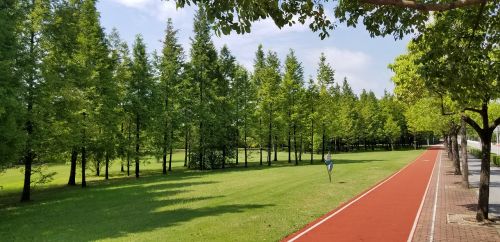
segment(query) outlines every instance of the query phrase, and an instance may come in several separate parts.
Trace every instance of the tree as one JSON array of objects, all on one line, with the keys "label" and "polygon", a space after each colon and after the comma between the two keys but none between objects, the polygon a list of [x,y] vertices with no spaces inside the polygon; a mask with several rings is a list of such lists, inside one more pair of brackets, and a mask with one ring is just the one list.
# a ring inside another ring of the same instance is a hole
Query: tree
[{"label": "tree", "polygon": [[357,97],[353,92],[346,78],[345,77],[341,87],[339,119],[341,130],[341,134],[342,140],[345,144],[347,150],[351,149],[354,144],[358,141],[358,114],[357,110],[352,109],[357,106]]},{"label": "tree", "polygon": [[317,73],[317,79],[319,87],[318,118],[321,130],[320,136],[321,138],[321,154],[323,163],[327,144],[330,150],[331,148],[331,143],[327,143],[329,139],[327,136],[333,126],[333,119],[332,112],[334,112],[333,99],[332,91],[334,87],[334,71],[330,64],[326,62],[326,56],[321,52]]},{"label": "tree", "polygon": [[118,153],[121,157],[122,161],[121,167],[121,171],[125,172],[123,164],[126,159],[127,175],[130,176],[130,163],[131,143],[132,145],[131,137],[132,121],[127,109],[128,108],[126,96],[127,94],[128,86],[131,82],[131,62],[129,50],[127,43],[121,40],[117,31],[114,28],[109,37],[109,41],[111,45],[111,49],[113,62],[113,79],[117,89],[116,91],[119,99],[119,105],[117,109],[119,126],[120,126],[119,140],[117,140],[118,144]]},{"label": "tree", "polygon": [[[256,107],[255,111],[256,111],[255,115],[258,120],[258,131],[257,137],[258,135],[259,151],[259,160],[261,166],[263,162],[263,146],[264,140],[262,123],[264,114],[263,103],[264,93],[260,91],[260,87],[256,93]],[[258,88],[263,82],[263,78],[265,67],[265,54],[263,50],[263,47],[260,43],[255,55],[254,64],[254,71],[252,79],[253,85]]]},{"label": "tree", "polygon": [[363,141],[366,150],[368,143],[371,145],[372,151],[376,143],[380,138],[383,129],[383,125],[384,121],[380,111],[378,100],[375,95],[372,91],[367,92],[363,90],[360,96],[359,101],[359,105],[358,109],[360,112],[360,137]]},{"label": "tree", "polygon": [[299,118],[298,116],[300,100],[300,92],[303,85],[303,69],[302,65],[298,60],[293,50],[291,49],[286,57],[284,67],[284,73],[283,80],[281,84],[281,89],[280,98],[283,102],[282,106],[284,119],[287,127],[287,129],[288,162],[291,163],[291,138],[293,133],[295,157],[295,164],[298,165],[297,148],[297,130],[299,123]]},{"label": "tree", "polygon": [[236,157],[236,165],[238,165],[238,152],[239,130],[239,123],[238,119],[240,112],[240,103],[238,97],[241,90],[237,89],[238,85],[234,85],[240,80],[236,78],[236,60],[227,47],[228,46],[223,46],[219,55],[219,72],[221,76],[219,77],[215,89],[216,93],[217,107],[214,111],[216,116],[217,130],[218,137],[217,142],[222,152],[222,168],[225,168],[227,158],[232,157]]},{"label": "tree", "polygon": [[[236,101],[237,105],[236,120],[237,127],[243,134],[244,158],[244,166],[247,167],[248,165],[248,139],[250,135],[250,131],[252,126],[252,116],[255,112],[256,104],[256,88],[250,78],[247,70],[241,65],[236,65],[235,76],[233,86]],[[239,135],[237,143],[240,141]]]},{"label": "tree", "polygon": [[273,145],[277,146],[277,137],[276,124],[275,122],[277,109],[276,104],[277,103],[279,86],[281,82],[280,60],[277,56],[276,52],[269,51],[265,59],[265,66],[262,72],[261,83],[260,88],[258,91],[260,99],[260,103],[262,111],[263,118],[263,122],[266,122],[268,126],[267,133],[267,148],[268,154],[267,158],[268,166],[272,165],[271,164],[271,156]]},{"label": "tree", "polygon": [[0,83],[2,83],[0,90],[0,141],[0,158],[0,171],[12,164],[18,161],[22,153],[22,147],[25,142],[25,136],[23,135],[22,112],[18,111],[23,110],[22,101],[17,94],[22,92],[22,84],[20,79],[16,72],[16,57],[20,51],[21,45],[19,42],[17,27],[20,21],[20,13],[15,0],[7,0],[0,3],[0,30]]},{"label": "tree", "polygon": [[151,73],[151,68],[146,51],[146,47],[141,36],[137,34],[133,48],[133,59],[131,69],[131,74],[130,83],[128,84],[127,97],[128,110],[133,117],[132,118],[135,125],[135,174],[136,178],[138,178],[140,173],[140,148],[143,143],[144,138],[141,140],[141,133],[152,123],[150,122],[151,116],[150,109],[153,103],[153,95],[154,85]]},{"label": "tree", "polygon": [[[20,112],[23,124],[25,143],[22,156],[22,160],[24,164],[24,182],[21,202],[30,201],[30,189],[32,181],[31,177],[33,172],[32,167],[37,155],[38,150],[37,143],[41,140],[37,140],[37,133],[36,126],[40,127],[38,118],[36,114],[38,110],[40,102],[40,87],[43,82],[40,75],[40,64],[41,46],[43,14],[46,9],[45,2],[19,1],[18,16],[23,16],[23,20],[19,19],[18,32],[17,34],[18,40],[17,44],[19,57],[17,58],[18,64],[17,68],[20,79],[14,77],[13,80],[21,81],[22,89],[18,89],[20,92],[21,102],[24,110]],[[13,131],[7,131],[8,137],[19,128],[12,127]],[[11,100],[7,100],[9,104],[13,104]],[[18,112],[18,110],[10,110],[14,112]],[[16,43],[14,41],[14,48]]]},{"label": "tree", "polygon": [[192,97],[197,97],[197,101],[194,102],[194,115],[198,125],[197,134],[198,144],[193,149],[192,161],[191,166],[197,167],[202,170],[211,165],[221,164],[221,156],[218,155],[218,150],[217,138],[215,134],[216,122],[216,117],[214,112],[216,107],[216,83],[218,78],[220,78],[217,52],[211,39],[210,28],[204,8],[200,8],[195,16],[194,27],[194,31],[195,35],[192,41],[190,68],[191,77],[190,78],[193,90]]},{"label": "tree", "polygon": [[310,76],[308,84],[308,87],[306,91],[306,95],[305,102],[306,104],[304,108],[307,109],[307,119],[309,124],[309,130],[310,138],[309,142],[310,152],[310,164],[314,163],[313,162],[314,154],[314,142],[315,126],[315,122],[317,119],[318,112],[317,108],[317,104],[319,99],[319,87]]},{"label": "tree", "polygon": [[[179,92],[182,92],[179,88],[182,76],[183,56],[183,51],[176,37],[178,31],[174,29],[171,18],[167,19],[167,25],[165,33],[164,45],[162,52],[160,68],[160,94],[163,101],[162,109],[161,113],[163,114],[158,125],[161,132],[162,140],[161,144],[163,161],[162,170],[163,174],[167,174],[167,149],[170,148],[170,156],[172,155],[173,139],[173,132],[177,125],[176,118],[178,116]],[[168,170],[171,171],[171,157],[169,160]]]},{"label": "tree", "polygon": [[384,125],[384,130],[385,136],[389,139],[392,151],[393,149],[394,151],[394,141],[399,137],[401,133],[401,129],[391,116],[389,116],[386,121]]}]

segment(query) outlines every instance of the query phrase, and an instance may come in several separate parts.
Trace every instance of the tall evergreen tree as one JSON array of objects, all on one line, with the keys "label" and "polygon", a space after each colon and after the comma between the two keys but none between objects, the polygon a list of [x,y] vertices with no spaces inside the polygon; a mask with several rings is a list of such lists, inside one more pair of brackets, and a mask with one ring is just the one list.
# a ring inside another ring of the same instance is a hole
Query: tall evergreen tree
[{"label": "tall evergreen tree", "polygon": [[[178,111],[179,101],[179,92],[183,92],[179,88],[182,76],[183,54],[182,48],[178,42],[177,35],[178,30],[175,30],[171,19],[169,18],[167,21],[160,64],[160,82],[159,84],[160,88],[159,93],[163,101],[161,118],[159,123],[162,139],[160,143],[162,147],[162,156],[163,160],[162,169],[163,174],[167,174],[167,152],[170,148],[170,157],[172,156],[173,138],[174,129],[176,129],[178,125],[177,117],[180,115]],[[169,160],[168,170],[171,171],[171,157]]]},{"label": "tall evergreen tree", "polygon": [[318,118],[320,131],[321,143],[321,147],[322,161],[324,161],[325,152],[327,149],[327,142],[328,138],[327,136],[332,125],[332,107],[334,107],[332,94],[329,90],[333,87],[334,83],[334,70],[326,60],[326,57],[323,52],[320,56],[320,60],[318,66],[317,75],[317,79],[319,87],[319,100],[318,110],[319,114]]},{"label": "tall evergreen tree", "polygon": [[151,68],[146,51],[146,46],[141,35],[137,35],[133,47],[133,59],[131,69],[131,74],[130,83],[128,84],[127,97],[127,102],[128,106],[127,108],[132,116],[132,121],[135,126],[134,132],[135,138],[135,152],[134,156],[135,164],[135,175],[137,179],[140,174],[140,164],[141,150],[140,152],[141,145],[144,145],[144,138],[141,138],[141,134],[147,129],[150,124],[151,115],[150,110],[154,104],[153,97],[154,84],[151,73]]},{"label": "tall evergreen tree", "polygon": [[292,146],[291,141],[293,135],[295,158],[295,164],[298,165],[297,148],[297,131],[299,120],[298,113],[301,108],[299,106],[300,102],[300,92],[303,85],[303,69],[302,65],[295,56],[295,52],[291,49],[286,57],[284,67],[284,75],[281,90],[281,96],[284,118],[287,128],[288,163],[291,163],[291,150]]},{"label": "tall evergreen tree", "polygon": [[226,45],[220,50],[219,60],[220,76],[217,80],[216,89],[216,103],[217,107],[214,109],[216,116],[217,130],[214,134],[218,134],[218,144],[222,152],[222,168],[225,168],[225,164],[228,157],[236,157],[236,165],[238,165],[238,158],[239,122],[238,120],[240,104],[238,98],[240,90],[236,88],[235,82],[238,81],[235,77],[237,67],[235,58],[230,52]]},{"label": "tall evergreen tree", "polygon": [[[263,161],[263,146],[264,142],[263,129],[263,117],[264,113],[263,104],[263,92],[257,90],[256,95],[256,110],[255,115],[258,123],[257,128],[257,132],[259,148],[259,164],[262,165]],[[263,47],[260,43],[255,54],[254,65],[254,71],[252,79],[252,82],[255,87],[261,87],[263,80],[262,81],[265,68],[265,55]]]},{"label": "tall evergreen tree", "polygon": [[313,162],[315,150],[314,148],[314,144],[315,124],[317,119],[318,113],[317,105],[319,100],[319,87],[310,76],[306,93],[305,104],[304,108],[307,109],[307,118],[309,125],[309,132],[310,136],[309,137],[310,159],[310,164],[314,163]]},{"label": "tall evergreen tree", "polygon": [[196,89],[192,97],[196,96],[197,100],[195,106],[195,116],[198,124],[197,135],[198,143],[194,148],[194,152],[192,157],[194,162],[193,165],[198,167],[203,170],[207,165],[215,163],[217,145],[213,143],[215,136],[210,130],[216,126],[211,126],[215,118],[212,110],[214,110],[215,84],[219,76],[218,59],[217,52],[211,38],[211,29],[207,19],[204,8],[200,7],[195,17],[194,26],[194,31],[195,35],[192,41],[190,68],[192,84]]},{"label": "tall evergreen tree", "polygon": [[281,81],[281,65],[278,57],[276,52],[269,51],[266,57],[265,62],[265,67],[262,74],[262,82],[259,91],[259,95],[261,99],[262,112],[264,116],[263,119],[268,125],[267,134],[267,148],[268,154],[267,158],[268,166],[272,165],[271,164],[271,160],[273,145],[274,143],[274,149],[276,154],[277,142],[277,129],[275,121],[277,115],[276,114],[278,109],[277,105],[279,96],[279,88]]},{"label": "tall evergreen tree", "polygon": [[[256,88],[250,78],[246,69],[240,65],[236,65],[235,76],[233,85],[234,93],[236,94],[235,99],[237,105],[236,120],[238,128],[238,132],[242,134],[243,138],[244,154],[244,166],[247,167],[248,165],[248,139],[251,134],[250,132],[252,125],[252,116],[255,112],[256,104],[255,100],[256,98]],[[238,143],[240,140],[239,135],[238,137]]]}]

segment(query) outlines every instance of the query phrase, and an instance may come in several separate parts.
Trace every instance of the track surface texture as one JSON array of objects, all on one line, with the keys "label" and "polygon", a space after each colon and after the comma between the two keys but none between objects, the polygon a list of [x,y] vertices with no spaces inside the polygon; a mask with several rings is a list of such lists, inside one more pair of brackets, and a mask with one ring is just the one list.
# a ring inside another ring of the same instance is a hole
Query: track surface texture
[{"label": "track surface texture", "polygon": [[382,181],[373,187],[303,228],[297,232],[286,237],[283,241],[357,241],[407,241],[413,228],[426,192],[440,148],[434,147],[427,150],[408,165],[388,178]]}]

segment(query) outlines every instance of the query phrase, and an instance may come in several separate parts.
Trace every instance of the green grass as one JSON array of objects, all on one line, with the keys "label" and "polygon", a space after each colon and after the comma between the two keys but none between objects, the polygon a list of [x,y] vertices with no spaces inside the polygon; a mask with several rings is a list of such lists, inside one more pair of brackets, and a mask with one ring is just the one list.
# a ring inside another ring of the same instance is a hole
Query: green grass
[{"label": "green grass", "polygon": [[[69,165],[52,165],[48,170],[59,172],[50,184],[36,188],[32,196],[35,201],[25,204],[17,203],[22,182],[21,172],[17,169],[10,169],[0,176],[0,185],[4,187],[0,192],[0,241],[87,241],[91,240],[156,241],[276,241],[295,231],[401,168],[420,154],[421,150],[413,151],[371,152],[333,155],[334,163],[333,182],[329,183],[325,166],[316,161],[316,165],[303,164],[294,166],[282,161],[270,166],[259,167],[254,161],[249,168],[236,168],[214,171],[194,171],[183,169],[183,152],[175,153],[173,171],[166,176],[160,174],[161,164],[151,161],[143,166],[143,176],[139,179],[125,177],[119,170],[119,161],[112,165],[112,179],[104,182],[102,177],[90,176],[89,188],[66,187]],[[287,153],[280,153],[279,159],[286,160]],[[258,160],[256,152],[251,159]]]}]

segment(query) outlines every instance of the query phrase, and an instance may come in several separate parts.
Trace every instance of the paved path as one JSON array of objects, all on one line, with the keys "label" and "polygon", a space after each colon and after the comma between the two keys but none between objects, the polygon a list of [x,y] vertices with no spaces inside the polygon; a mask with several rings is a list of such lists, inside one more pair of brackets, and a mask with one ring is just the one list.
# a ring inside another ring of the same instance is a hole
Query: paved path
[{"label": "paved path", "polygon": [[461,181],[461,176],[454,175],[453,163],[446,158],[445,152],[442,152],[441,163],[436,166],[433,175],[414,234],[412,241],[469,241],[474,242],[479,241],[483,242],[492,241],[500,241],[500,225],[490,224],[482,225],[474,222],[476,212],[478,195],[477,194],[477,189],[469,189],[463,188]]},{"label": "paved path", "polygon": [[287,237],[283,241],[400,241],[406,241],[412,232],[427,189],[435,162],[440,149],[432,148],[425,152],[406,167],[366,192],[307,226],[303,229]]}]

